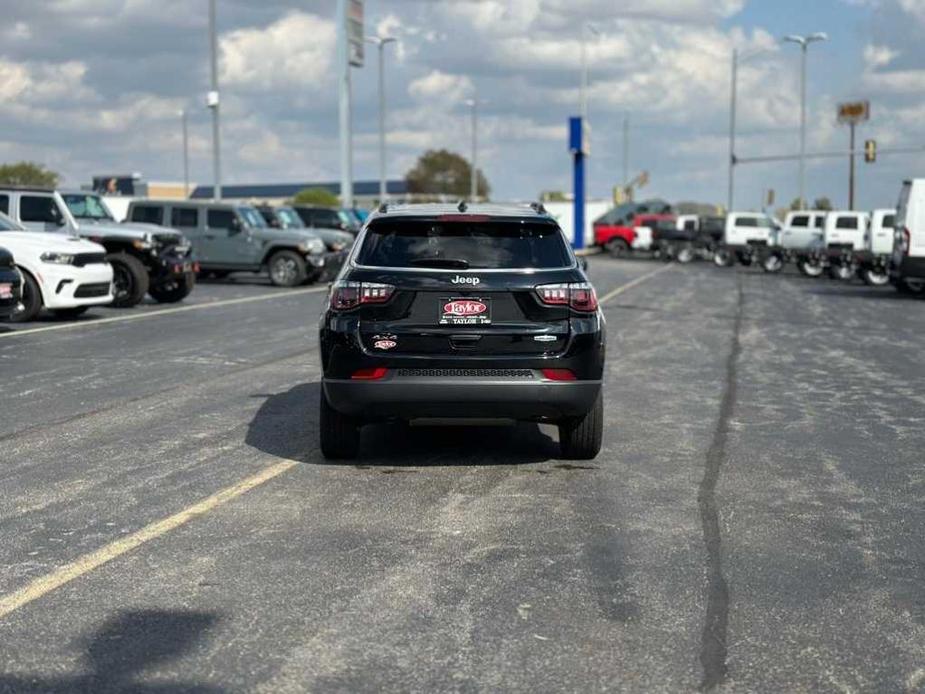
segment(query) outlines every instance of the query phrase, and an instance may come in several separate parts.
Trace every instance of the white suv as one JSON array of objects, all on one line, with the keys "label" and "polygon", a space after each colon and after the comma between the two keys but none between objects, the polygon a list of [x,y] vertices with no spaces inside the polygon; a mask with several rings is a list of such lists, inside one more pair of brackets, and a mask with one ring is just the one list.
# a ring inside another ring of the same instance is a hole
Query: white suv
[{"label": "white suv", "polygon": [[10,251],[23,279],[21,310],[14,313],[11,319],[15,322],[24,322],[34,319],[44,307],[60,317],[76,317],[92,306],[105,305],[112,302],[113,269],[105,260],[105,249],[98,244],[72,236],[27,231],[0,212],[0,245]]},{"label": "white suv", "polygon": [[925,294],[925,179],[906,180],[902,187],[895,221],[894,244],[890,271],[891,281],[898,290],[904,293]]}]

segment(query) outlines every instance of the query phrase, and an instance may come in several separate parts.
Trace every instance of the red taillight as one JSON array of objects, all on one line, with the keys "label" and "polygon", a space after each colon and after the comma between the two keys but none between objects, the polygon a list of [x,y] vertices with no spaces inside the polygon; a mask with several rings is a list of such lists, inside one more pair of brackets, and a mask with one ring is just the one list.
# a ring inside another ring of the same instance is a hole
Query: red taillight
[{"label": "red taillight", "polygon": [[577,380],[575,375],[570,369],[541,369],[542,373],[545,379],[556,381],[573,381]]},{"label": "red taillight", "polygon": [[363,304],[375,304],[387,302],[394,293],[396,287],[386,284],[351,282],[339,282],[333,286],[330,298],[330,307],[335,310],[348,310]]},{"label": "red taillight", "polygon": [[910,232],[907,227],[902,230],[902,251],[903,255],[909,255],[911,244],[911,236]]},{"label": "red taillight", "polygon": [[388,369],[384,367],[376,367],[372,368],[368,368],[360,369],[354,372],[351,377],[352,380],[380,380],[386,376]]},{"label": "red taillight", "polygon": [[543,303],[549,305],[568,305],[574,310],[581,312],[594,312],[598,307],[598,302],[595,290],[589,283],[570,283],[568,284],[561,284],[543,285],[536,287],[537,294]]}]

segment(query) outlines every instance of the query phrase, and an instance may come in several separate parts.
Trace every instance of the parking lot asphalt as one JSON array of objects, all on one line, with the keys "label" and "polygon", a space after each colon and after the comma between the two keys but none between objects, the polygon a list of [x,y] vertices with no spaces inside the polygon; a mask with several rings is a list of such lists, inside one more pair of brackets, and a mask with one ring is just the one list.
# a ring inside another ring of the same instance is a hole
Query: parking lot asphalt
[{"label": "parking lot asphalt", "polygon": [[3,410],[0,433],[0,691],[262,691],[846,691],[923,691],[925,685],[925,372],[922,356],[925,303],[884,290],[697,264],[685,267],[594,257],[590,269],[609,323],[604,448],[597,460],[579,465],[559,460],[553,427],[367,427],[356,464],[325,464],[316,443],[320,371],[315,331],[325,289],[282,292],[256,280],[201,284],[186,305],[94,310],[76,326],[54,321],[0,329]]}]

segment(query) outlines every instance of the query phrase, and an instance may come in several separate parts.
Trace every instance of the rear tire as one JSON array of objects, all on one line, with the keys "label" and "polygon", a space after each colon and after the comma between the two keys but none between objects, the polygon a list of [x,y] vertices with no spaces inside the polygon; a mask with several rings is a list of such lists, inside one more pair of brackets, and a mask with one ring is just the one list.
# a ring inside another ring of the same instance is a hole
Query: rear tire
[{"label": "rear tire", "polygon": [[687,264],[693,261],[696,255],[696,252],[693,246],[689,244],[685,244],[679,248],[675,255],[675,260],[681,264]]},{"label": "rear tire", "polygon": [[299,254],[292,251],[282,250],[273,254],[268,261],[268,270],[271,281],[275,286],[286,287],[295,287],[304,283],[307,277],[305,260]]},{"label": "rear tire", "polygon": [[604,247],[607,253],[616,258],[624,257],[629,254],[630,246],[625,239],[619,238],[613,238],[606,243]]},{"label": "rear tire", "polygon": [[23,309],[13,313],[9,320],[14,323],[22,323],[31,321],[35,319],[41,311],[43,304],[40,288],[34,279],[25,270],[20,269],[20,273],[23,279],[21,305],[22,303]]},{"label": "rear tire", "polygon": [[880,271],[870,268],[864,268],[860,274],[862,280],[869,286],[879,287],[888,284],[890,279],[888,271]]},{"label": "rear tire", "polygon": [[114,298],[111,305],[117,308],[127,308],[132,307],[140,303],[149,289],[149,276],[146,268],[137,258],[125,253],[113,253],[106,256],[106,261],[113,267],[113,288]]},{"label": "rear tire", "polygon": [[731,267],[734,262],[734,258],[732,254],[728,249],[720,248],[713,253],[713,261],[716,266],[721,267]]},{"label": "rear tire", "polygon": [[821,263],[814,260],[805,259],[799,261],[798,266],[799,271],[806,276],[813,278],[819,278],[823,273],[824,269]]},{"label": "rear tire", "polygon": [[782,257],[776,253],[771,253],[763,258],[762,263],[761,261],[762,268],[766,273],[773,274],[781,272],[784,266],[784,261]]},{"label": "rear tire", "polygon": [[566,459],[577,460],[592,460],[599,454],[602,444],[603,422],[603,405],[602,394],[599,392],[591,411],[582,417],[566,421],[559,424],[559,434],[561,455]]},{"label": "rear tire", "polygon": [[840,264],[834,264],[829,267],[829,275],[832,279],[844,282],[850,281],[854,274],[853,266]]},{"label": "rear tire", "polygon": [[191,292],[195,286],[196,279],[194,273],[189,273],[180,278],[169,282],[149,289],[149,294],[159,303],[176,303],[186,298]]},{"label": "rear tire", "polygon": [[353,459],[358,455],[361,424],[357,419],[343,414],[333,409],[329,404],[322,388],[320,399],[320,411],[319,426],[320,446],[322,454],[326,459]]},{"label": "rear tire", "polygon": [[84,314],[89,308],[89,306],[78,306],[74,307],[59,309],[53,309],[52,312],[55,317],[63,319],[74,319]]},{"label": "rear tire", "polygon": [[919,280],[906,280],[902,279],[897,282],[896,287],[898,291],[902,294],[914,296],[922,296],[925,292],[925,281]]}]

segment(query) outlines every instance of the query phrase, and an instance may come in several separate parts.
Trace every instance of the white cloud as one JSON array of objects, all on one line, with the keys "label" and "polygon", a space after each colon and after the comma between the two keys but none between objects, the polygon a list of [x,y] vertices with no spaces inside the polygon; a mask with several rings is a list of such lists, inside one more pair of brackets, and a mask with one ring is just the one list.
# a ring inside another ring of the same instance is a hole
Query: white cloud
[{"label": "white cloud", "polygon": [[880,46],[868,44],[864,48],[863,56],[866,66],[870,69],[875,69],[884,67],[888,65],[898,56],[898,52],[886,46]]},{"label": "white cloud", "polygon": [[408,88],[409,95],[419,100],[436,100],[452,106],[473,94],[473,84],[471,78],[464,76],[447,74],[438,70],[433,70],[426,75],[411,82]]},{"label": "white cloud", "polygon": [[257,90],[318,88],[329,81],[331,64],[335,47],[335,29],[332,21],[313,15],[297,11],[290,13],[266,27],[257,29],[240,29],[222,36],[220,43],[221,57],[221,83],[226,85]]}]

